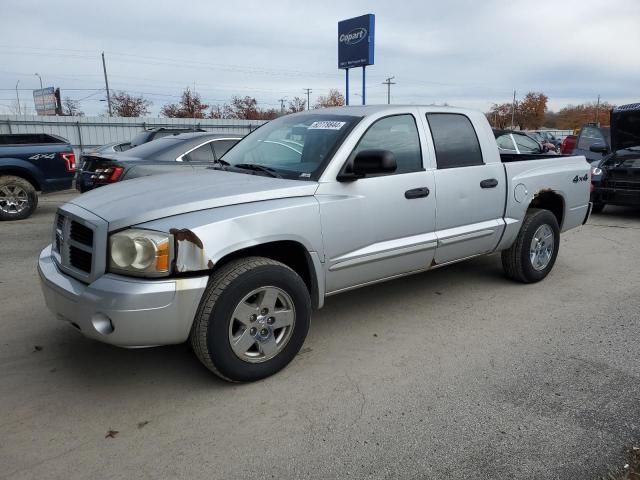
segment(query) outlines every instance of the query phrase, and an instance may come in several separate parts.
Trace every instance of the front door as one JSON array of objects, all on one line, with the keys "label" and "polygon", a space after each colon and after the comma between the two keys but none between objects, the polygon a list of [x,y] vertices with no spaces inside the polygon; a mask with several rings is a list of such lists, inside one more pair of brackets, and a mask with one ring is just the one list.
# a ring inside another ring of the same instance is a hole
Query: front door
[{"label": "front door", "polygon": [[327,294],[403,274],[428,268],[433,258],[436,245],[434,230],[435,226],[435,204],[433,172],[424,170],[420,139],[414,115],[404,114],[385,117],[374,122],[364,134],[350,156],[350,161],[360,150],[383,149],[393,152],[397,163],[397,169],[395,173],[362,178],[349,182],[339,182],[321,183],[316,194],[319,201],[325,252]]}]

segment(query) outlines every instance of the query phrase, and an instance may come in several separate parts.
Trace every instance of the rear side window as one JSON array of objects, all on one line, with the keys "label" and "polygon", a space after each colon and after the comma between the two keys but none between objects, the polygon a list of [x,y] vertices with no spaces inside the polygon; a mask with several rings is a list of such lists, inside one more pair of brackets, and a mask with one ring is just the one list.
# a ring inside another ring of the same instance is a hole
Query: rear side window
[{"label": "rear side window", "polygon": [[206,144],[201,146],[192,151],[187,155],[183,159],[194,162],[214,162],[214,156],[212,148],[211,143]]},{"label": "rear side window", "polygon": [[468,166],[480,165],[484,164],[480,147],[476,133],[470,120],[466,115],[445,113],[428,113],[427,118],[433,139],[436,155],[436,160],[438,169],[454,168]]},{"label": "rear side window", "polygon": [[592,144],[599,143],[605,143],[605,139],[604,137],[598,128],[590,127],[584,127],[580,133],[577,148],[581,150],[588,150]]},{"label": "rear side window", "polygon": [[496,142],[498,146],[501,150],[506,150],[515,152],[516,151],[511,136],[511,134],[505,134],[498,137],[497,136]]},{"label": "rear side window", "polygon": [[540,147],[538,143],[534,140],[524,135],[514,134],[514,138],[519,149],[520,153],[540,153]]},{"label": "rear side window", "polygon": [[238,140],[219,140],[212,143],[217,158],[221,158],[228,150],[238,142]]}]

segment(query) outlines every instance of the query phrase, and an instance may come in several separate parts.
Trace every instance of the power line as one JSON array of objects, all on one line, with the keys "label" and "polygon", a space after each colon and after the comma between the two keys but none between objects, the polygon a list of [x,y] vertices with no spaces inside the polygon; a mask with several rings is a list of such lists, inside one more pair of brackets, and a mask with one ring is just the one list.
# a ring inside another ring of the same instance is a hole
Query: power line
[{"label": "power line", "polygon": [[390,89],[391,85],[395,85],[397,83],[392,81],[395,77],[393,76],[391,77],[386,78],[385,82],[382,82],[382,84],[386,84],[387,86],[387,103],[390,104]]},{"label": "power line", "polygon": [[108,109],[109,117],[113,116],[112,115],[112,111],[110,95],[109,88],[107,73],[105,59],[104,53],[103,51],[101,55],[104,74],[104,77],[106,90]]}]

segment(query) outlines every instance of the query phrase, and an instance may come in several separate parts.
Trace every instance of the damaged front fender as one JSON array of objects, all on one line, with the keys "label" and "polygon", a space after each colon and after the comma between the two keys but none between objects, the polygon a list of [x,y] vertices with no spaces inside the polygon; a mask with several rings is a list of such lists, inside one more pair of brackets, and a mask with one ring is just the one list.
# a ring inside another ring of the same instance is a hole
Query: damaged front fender
[{"label": "damaged front fender", "polygon": [[188,229],[176,229],[174,228],[169,231],[174,236],[175,248],[175,271],[180,273],[192,271],[199,271],[213,268],[213,262],[207,258],[202,240],[192,231]]}]

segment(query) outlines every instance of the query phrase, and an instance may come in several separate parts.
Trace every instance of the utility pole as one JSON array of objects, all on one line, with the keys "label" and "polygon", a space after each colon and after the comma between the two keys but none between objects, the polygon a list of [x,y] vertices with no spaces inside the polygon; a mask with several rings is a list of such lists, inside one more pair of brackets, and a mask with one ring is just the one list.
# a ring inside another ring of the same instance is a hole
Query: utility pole
[{"label": "utility pole", "polygon": [[390,89],[391,85],[393,85],[397,83],[391,81],[396,77],[392,76],[392,77],[388,77],[385,82],[382,82],[383,85],[387,85],[387,98],[388,102],[386,103],[390,104]]},{"label": "utility pole", "polygon": [[597,98],[596,113],[596,125],[599,126],[599,109],[600,99],[600,95],[599,93]]},{"label": "utility pole", "polygon": [[515,125],[514,124],[515,119],[515,115],[516,95],[516,90],[514,90],[513,97],[512,109],[511,124],[511,129],[513,130]]},{"label": "utility pole", "polygon": [[108,81],[107,72],[106,68],[104,52],[102,52],[101,57],[102,57],[102,61],[104,74],[106,90],[108,109],[109,117],[113,116],[112,115],[112,110],[110,96]]},{"label": "utility pole", "polygon": [[311,109],[310,108],[310,93],[312,93],[312,89],[308,88],[304,89],[304,90],[307,96],[307,110]]},{"label": "utility pole", "polygon": [[284,113],[284,103],[286,99],[284,98],[282,98],[278,100],[280,102],[281,106],[281,113]]},{"label": "utility pole", "polygon": [[18,80],[16,84],[16,93],[18,108],[18,114],[21,115],[21,110],[19,94],[18,87],[20,80]]}]

